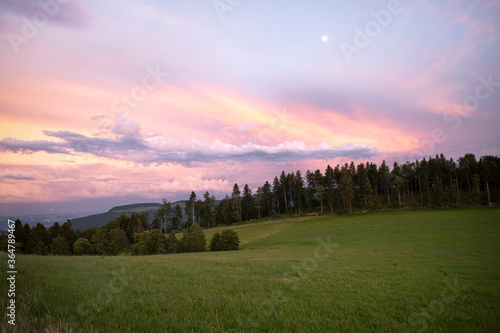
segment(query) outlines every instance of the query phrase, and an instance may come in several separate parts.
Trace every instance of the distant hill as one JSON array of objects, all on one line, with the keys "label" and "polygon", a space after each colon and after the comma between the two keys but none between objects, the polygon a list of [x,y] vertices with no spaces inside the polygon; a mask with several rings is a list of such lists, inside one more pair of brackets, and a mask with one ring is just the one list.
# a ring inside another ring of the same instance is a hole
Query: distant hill
[{"label": "distant hill", "polygon": [[[107,213],[96,214],[78,218],[75,218],[71,220],[72,225],[75,230],[77,229],[84,230],[91,227],[101,227],[118,217],[123,213],[130,217],[134,213],[148,213],[150,224],[154,219],[157,211],[161,204],[157,203],[139,203],[133,204],[113,207]],[[185,200],[183,201],[178,201],[171,204],[175,207],[178,203],[182,208],[184,213]]]}]

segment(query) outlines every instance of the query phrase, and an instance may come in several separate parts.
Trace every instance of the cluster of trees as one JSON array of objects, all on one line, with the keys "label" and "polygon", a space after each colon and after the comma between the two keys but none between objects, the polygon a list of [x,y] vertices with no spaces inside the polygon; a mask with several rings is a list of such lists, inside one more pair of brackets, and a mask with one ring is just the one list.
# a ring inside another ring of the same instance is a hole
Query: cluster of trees
[{"label": "cluster of trees", "polygon": [[300,171],[289,173],[281,172],[271,183],[267,181],[260,187],[253,189],[246,184],[242,189],[236,182],[230,195],[226,195],[219,203],[208,191],[204,193],[203,200],[197,198],[196,192],[192,192],[184,210],[185,220],[179,206],[173,209],[170,202],[164,201],[162,213],[155,226],[167,232],[171,229],[180,229],[196,223],[208,228],[220,224],[230,224],[282,214],[321,213],[351,213],[355,210],[379,209],[383,207],[394,208],[440,207],[466,205],[489,205],[500,200],[500,158],[493,156],[485,156],[477,160],[474,154],[467,154],[456,161],[445,158],[443,154],[402,164],[394,163],[391,168],[384,160],[380,165],[370,162],[356,164],[352,163],[332,167],[328,165],[323,173],[320,169],[313,171],[307,170],[304,177]]},{"label": "cluster of trees", "polygon": [[[89,228],[83,231],[78,230],[74,231],[69,220],[62,225],[57,222],[49,228],[40,223],[32,228],[27,224],[23,224],[19,219],[15,221],[15,227],[16,253],[44,255],[117,255],[129,250],[135,255],[145,255],[166,253],[199,252],[205,251],[206,241],[203,230],[198,224],[194,224],[182,230],[182,237],[178,239],[173,228],[168,236],[161,233],[159,229],[151,229],[147,213],[140,214],[134,213],[130,216],[123,214],[100,228]],[[222,232],[226,235],[217,250],[237,250],[239,243],[238,235],[233,230]],[[2,250],[7,248],[7,239],[6,236],[1,245]]]},{"label": "cluster of trees", "polygon": [[133,213],[130,217],[124,214],[100,228],[93,227],[82,231],[78,229],[74,231],[70,220],[61,225],[57,222],[47,229],[41,222],[32,228],[27,224],[23,224],[19,219],[15,221],[15,227],[16,253],[44,255],[88,255],[92,254],[101,255],[116,255],[128,249],[130,245],[137,241],[139,235],[150,228],[149,221],[147,213],[141,214]]},{"label": "cluster of trees", "polygon": [[219,234],[217,232],[214,234],[210,243],[210,251],[227,251],[238,250],[239,244],[239,237],[235,231],[231,229],[226,229]]},{"label": "cluster of trees", "polygon": [[181,240],[177,238],[174,231],[172,230],[167,237],[161,234],[159,229],[155,229],[151,231],[145,231],[139,235],[137,242],[132,245],[132,254],[139,255],[164,254],[169,253],[198,252],[205,252],[206,244],[206,240],[205,235],[201,227],[197,224],[193,224],[193,225],[183,230],[182,236]]},{"label": "cluster of trees", "polygon": [[[15,222],[15,230],[14,234],[16,242],[15,245],[16,249],[16,253],[33,254],[48,255],[46,254],[63,255],[70,255],[73,251],[73,245],[75,241],[74,234],[70,220],[61,225],[57,222],[49,228],[46,228],[43,224],[39,223],[32,228],[27,224],[23,224],[18,218]],[[2,240],[2,249],[6,248],[6,238]]]}]

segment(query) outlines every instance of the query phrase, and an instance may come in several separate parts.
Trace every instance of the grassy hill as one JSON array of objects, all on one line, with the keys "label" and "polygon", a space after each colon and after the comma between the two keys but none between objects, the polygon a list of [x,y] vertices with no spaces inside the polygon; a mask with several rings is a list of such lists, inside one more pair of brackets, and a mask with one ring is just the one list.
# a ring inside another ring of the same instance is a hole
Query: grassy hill
[{"label": "grassy hill", "polygon": [[[377,213],[353,216],[328,216],[296,218],[235,226],[241,240],[241,251],[194,253],[140,257],[57,257],[17,256],[18,332],[41,331],[159,332],[433,332],[500,332],[500,209],[496,208],[445,211],[416,211]],[[7,256],[0,255],[0,269],[7,271]],[[207,239],[222,228],[206,230]],[[0,283],[2,290],[7,290],[7,282],[4,278]],[[3,330],[12,331],[4,317]],[[6,298],[0,298],[0,306],[6,308]]]}]

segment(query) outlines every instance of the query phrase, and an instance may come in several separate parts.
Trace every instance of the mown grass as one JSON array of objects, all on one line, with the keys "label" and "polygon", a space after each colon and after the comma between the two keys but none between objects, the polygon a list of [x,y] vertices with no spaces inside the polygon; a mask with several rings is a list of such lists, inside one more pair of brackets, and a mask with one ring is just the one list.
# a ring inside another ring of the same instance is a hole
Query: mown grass
[{"label": "mown grass", "polygon": [[[35,332],[335,332],[496,332],[500,329],[500,208],[462,210],[389,212],[350,216],[327,216],[289,219],[236,226],[241,242],[240,251],[196,253],[142,257],[59,257],[17,256],[17,324],[15,329],[6,323],[7,318],[3,316],[2,331]],[[6,308],[6,280],[2,278],[1,308]],[[7,272],[6,255],[1,254],[0,269]],[[223,227],[206,231],[208,239]],[[321,242],[331,244],[329,248],[321,247]]]}]

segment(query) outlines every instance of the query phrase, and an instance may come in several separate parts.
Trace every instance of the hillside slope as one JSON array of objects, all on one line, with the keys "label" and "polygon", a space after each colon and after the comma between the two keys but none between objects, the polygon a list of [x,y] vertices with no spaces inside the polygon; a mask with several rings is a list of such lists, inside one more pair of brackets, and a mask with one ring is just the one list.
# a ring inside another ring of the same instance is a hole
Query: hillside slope
[{"label": "hillside slope", "polygon": [[112,208],[107,212],[99,214],[96,214],[78,218],[71,220],[74,229],[84,230],[91,227],[101,227],[113,220],[124,212],[128,217],[134,213],[148,213],[150,223],[154,220],[157,210],[160,205],[159,203],[139,203],[135,204],[121,206],[117,206]]},{"label": "hillside slope", "polygon": [[[229,227],[238,232],[242,244],[239,251],[192,253],[132,257],[128,256],[107,257],[21,256],[16,264],[23,273],[19,275],[19,283],[24,289],[19,298],[19,331],[28,331],[177,332],[398,332],[500,332],[500,292],[499,267],[500,208],[482,208],[477,209],[438,211],[407,211],[275,220]],[[208,240],[227,226],[204,231]],[[7,290],[9,281],[5,279],[0,282],[0,288]],[[0,262],[7,263],[7,254],[1,253]]]}]

